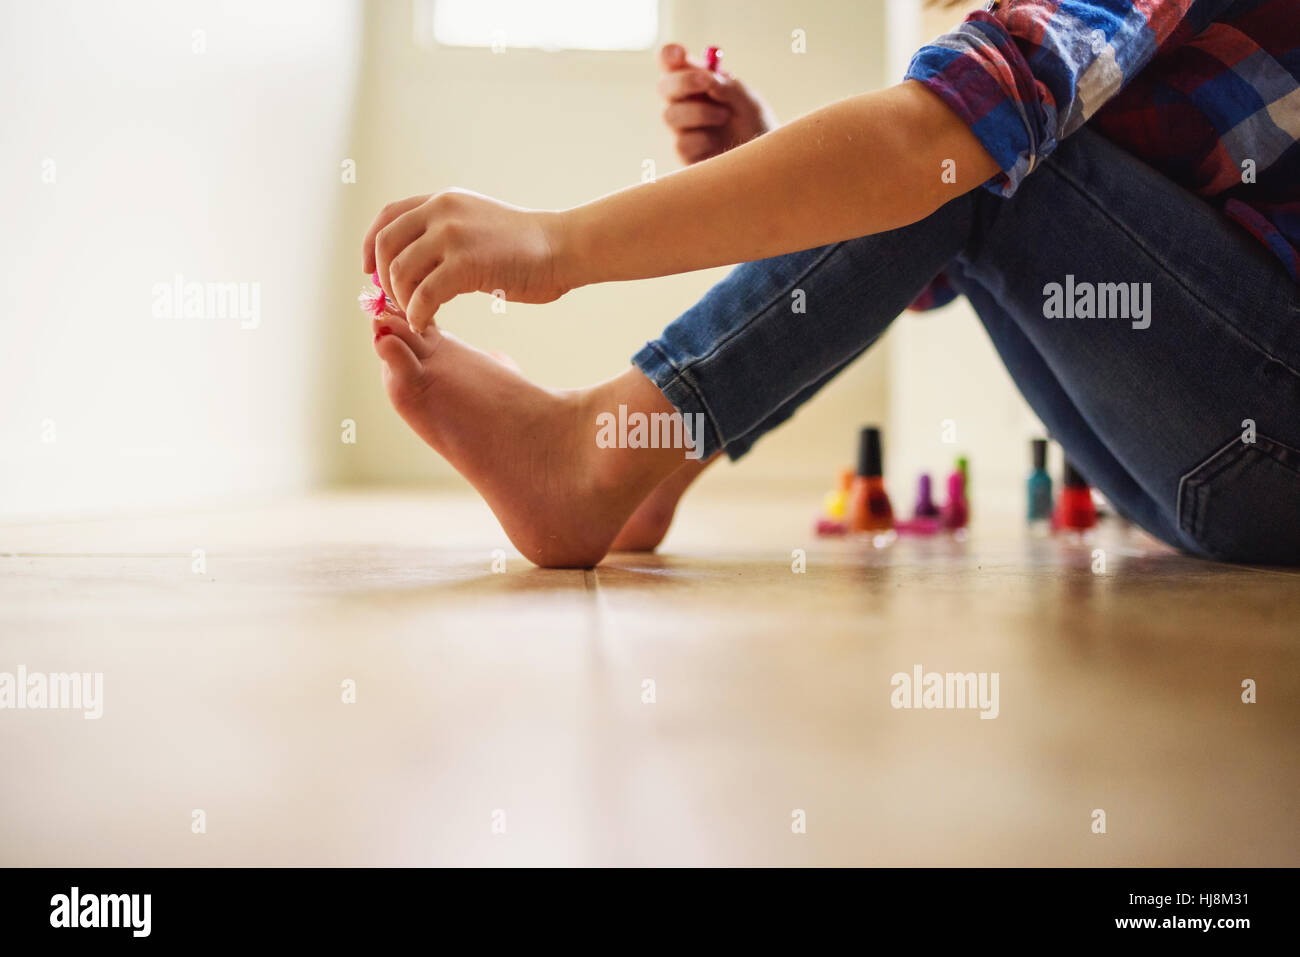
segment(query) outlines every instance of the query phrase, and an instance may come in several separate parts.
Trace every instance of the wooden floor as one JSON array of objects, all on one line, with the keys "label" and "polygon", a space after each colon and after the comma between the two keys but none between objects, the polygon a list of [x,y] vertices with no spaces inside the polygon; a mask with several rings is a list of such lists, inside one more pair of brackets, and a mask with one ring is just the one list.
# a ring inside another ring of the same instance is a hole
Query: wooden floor
[{"label": "wooden floor", "polygon": [[[238,511],[126,520],[0,526],[0,671],[103,672],[104,716],[95,722],[70,711],[0,710],[0,865],[431,864],[1297,865],[1297,730],[1300,726],[1300,575],[1290,571],[1220,566],[1171,555],[1116,526],[1088,544],[1028,538],[1015,522],[978,524],[965,542],[904,539],[888,547],[810,539],[807,528],[816,499],[689,500],[661,557],[616,556],[593,571],[538,571],[511,552],[488,512],[470,497],[349,494]],[[998,673],[1000,713],[892,708],[891,675],[923,671]],[[1257,682],[1258,704],[1241,703],[1245,678]],[[793,572],[794,549],[806,549],[806,573]],[[191,832],[195,809],[205,812],[206,834]],[[1105,811],[1106,834],[1093,833],[1094,809]],[[346,680],[355,681],[356,704],[341,702]],[[205,573],[193,573],[193,549],[204,550]],[[1093,572],[1095,548],[1105,550],[1105,572]],[[807,833],[791,830],[802,810]]]}]

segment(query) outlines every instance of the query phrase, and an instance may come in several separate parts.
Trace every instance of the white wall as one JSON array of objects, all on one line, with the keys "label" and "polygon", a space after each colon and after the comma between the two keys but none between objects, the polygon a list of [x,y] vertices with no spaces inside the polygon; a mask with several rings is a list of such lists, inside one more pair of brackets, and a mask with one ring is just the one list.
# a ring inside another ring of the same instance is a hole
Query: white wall
[{"label": "white wall", "polygon": [[[890,363],[890,433],[894,438],[886,469],[895,504],[910,514],[918,473],[931,471],[937,496],[943,496],[943,482],[958,454],[969,455],[973,516],[1010,514],[1024,509],[1024,484],[1031,467],[1029,440],[1046,433],[1017,390],[974,313],[963,299],[941,310],[921,315],[906,315],[893,325],[882,345],[887,349]],[[945,32],[964,16],[964,9],[921,8],[920,0],[889,0],[900,9],[891,20],[891,62],[894,75],[901,76],[916,49],[927,40]],[[956,442],[946,443],[945,423],[951,420]]]},{"label": "white wall", "polygon": [[[306,488],[329,481],[425,484],[460,481],[403,426],[384,401],[365,323],[356,310],[360,235],[379,206],[392,198],[459,184],[526,205],[563,208],[638,180],[646,158],[665,171],[677,165],[657,102],[655,53],[492,52],[419,45],[412,1],[124,2],[60,1],[0,7],[0,277],[0,513],[168,504]],[[916,469],[946,470],[954,450],[938,443],[940,419],[956,417],[960,444],[973,455],[977,497],[1004,473],[1018,487],[1032,423],[968,309],[901,320],[888,338],[736,468],[712,469],[705,482],[738,487],[790,481],[827,486],[836,467],[851,462],[857,425],[887,420],[887,462],[896,498],[907,501]],[[663,34],[698,51],[711,42],[725,47],[727,67],[763,92],[783,119],[896,79],[921,36],[939,31],[932,20],[920,27],[916,1],[665,0]],[[576,385],[614,375],[638,346],[698,298],[723,270],[581,290],[555,304],[491,313],[485,296],[464,297],[446,308],[443,323],[476,344],[510,352],[530,375],[548,385]],[[179,273],[189,280],[258,283],[262,299],[259,328],[241,330],[236,320],[155,318],[153,292]],[[356,419],[358,444],[339,443],[339,422]],[[807,32],[807,54],[790,52],[793,29]],[[340,163],[357,161],[356,185],[341,182]],[[207,51],[194,53],[195,30],[202,30]],[[54,182],[43,182],[46,159],[54,161]]]},{"label": "white wall", "polygon": [[[340,162],[355,147],[351,135],[360,43],[360,4],[298,0],[211,2],[44,0],[0,6],[0,285],[0,512],[48,512],[169,503],[307,487],[326,473],[338,428],[325,417],[321,397],[330,362],[330,324],[337,321],[340,290],[331,272],[342,236]],[[199,282],[232,281],[260,284],[260,325],[245,330],[232,320],[156,318],[154,284],[171,282],[176,274]]]},{"label": "white wall", "polygon": [[[452,186],[467,187],[521,205],[550,208],[571,206],[638,181],[647,158],[663,172],[678,167],[655,93],[658,70],[655,50],[636,53],[556,52],[448,48],[417,45],[408,3],[368,5],[359,178],[348,233],[358,239],[378,208],[391,199]],[[765,94],[782,120],[884,83],[884,1],[819,3],[666,0],[662,33],[698,52],[711,43],[724,46],[726,67]],[[510,304],[505,316],[491,313],[488,296],[461,297],[440,312],[440,324],[479,346],[509,352],[530,376],[547,385],[572,386],[605,379],[624,369],[631,354],[698,298],[725,269],[642,282],[583,288],[545,307]],[[750,484],[794,479],[830,485],[836,468],[853,460],[857,425],[886,416],[886,355],[879,349],[844,374],[789,425],[762,442],[740,468],[713,468],[706,482]],[[343,476],[351,481],[424,482],[455,478],[449,467],[426,449],[389,410],[381,392],[366,326],[345,301],[334,314],[335,321],[352,323],[332,417],[357,419],[359,444],[346,450]],[[806,30],[807,54],[791,53],[791,32]],[[339,267],[363,283],[355,255]]]}]

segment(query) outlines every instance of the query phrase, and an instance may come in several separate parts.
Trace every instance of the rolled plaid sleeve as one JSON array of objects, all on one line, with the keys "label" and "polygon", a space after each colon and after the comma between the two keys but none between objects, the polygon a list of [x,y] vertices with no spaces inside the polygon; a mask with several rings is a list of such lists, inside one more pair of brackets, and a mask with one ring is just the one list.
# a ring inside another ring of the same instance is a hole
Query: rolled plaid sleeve
[{"label": "rolled plaid sleeve", "polygon": [[963,119],[1002,171],[984,186],[1006,197],[1014,193],[1023,179],[1048,157],[1062,140],[1083,125],[1152,59],[1158,49],[1184,21],[1197,0],[1005,0],[996,8],[972,13],[958,28],[921,48],[910,63],[906,78],[923,83]]}]

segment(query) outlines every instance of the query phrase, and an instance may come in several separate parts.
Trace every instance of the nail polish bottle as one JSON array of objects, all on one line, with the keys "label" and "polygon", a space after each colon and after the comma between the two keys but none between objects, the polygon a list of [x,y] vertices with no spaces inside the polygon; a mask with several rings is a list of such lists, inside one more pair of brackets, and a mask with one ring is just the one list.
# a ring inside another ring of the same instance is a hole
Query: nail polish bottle
[{"label": "nail polish bottle", "polygon": [[849,521],[851,532],[876,532],[892,530],[894,524],[891,504],[883,483],[881,440],[879,428],[866,427],[861,430],[859,444],[858,468],[850,490],[849,501]]},{"label": "nail polish bottle", "polygon": [[1052,515],[1053,503],[1051,478],[1046,469],[1046,461],[1048,446],[1046,439],[1033,439],[1031,445],[1033,468],[1027,482],[1027,519],[1030,523],[1049,522]]},{"label": "nail polish bottle", "polygon": [[1064,462],[1063,485],[1056,515],[1056,523],[1058,527],[1081,532],[1096,525],[1096,512],[1088,483],[1068,459]]},{"label": "nail polish bottle", "polygon": [[969,508],[965,492],[965,481],[961,471],[953,471],[947,479],[947,492],[948,498],[942,513],[943,527],[954,530],[964,528],[969,522]]},{"label": "nail polish bottle", "polygon": [[969,469],[969,463],[966,455],[956,457],[955,464],[955,468],[962,475],[963,494],[966,499],[968,510],[971,496],[971,487]]},{"label": "nail polish bottle", "polygon": [[919,477],[918,482],[917,495],[914,513],[914,518],[934,518],[940,515],[940,509],[934,503],[932,497],[931,476],[927,473],[922,473]]}]

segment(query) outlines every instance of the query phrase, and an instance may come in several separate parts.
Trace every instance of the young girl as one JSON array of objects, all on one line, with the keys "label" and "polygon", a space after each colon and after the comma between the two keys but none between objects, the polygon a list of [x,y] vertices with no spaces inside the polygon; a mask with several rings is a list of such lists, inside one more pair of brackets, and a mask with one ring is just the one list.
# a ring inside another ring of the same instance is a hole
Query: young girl
[{"label": "young girl", "polygon": [[[687,169],[562,212],[522,209],[462,190],[414,197],[385,206],[364,238],[364,269],[375,270],[394,311],[373,324],[388,394],[403,418],[480,491],[521,553],[543,566],[591,566],[611,548],[657,545],[679,495],[716,453],[738,458],[871,344],[907,305],[967,296],[1025,398],[1079,468],[1123,514],[1167,543],[1200,556],[1233,561],[1300,564],[1300,0],[1001,0],[919,51],[900,85],[843,100],[776,129],[738,80],[686,60],[680,46],[664,48],[661,90]],[[652,277],[730,263],[744,263],[633,357],[631,369],[588,389],[563,392],[536,387],[506,365],[436,329],[439,306],[461,293],[502,291],[509,301],[546,303],[583,284]],[[702,423],[688,459],[681,448],[606,448],[596,441],[598,420],[621,410]],[[801,289],[807,313],[793,316],[790,301]]]}]

